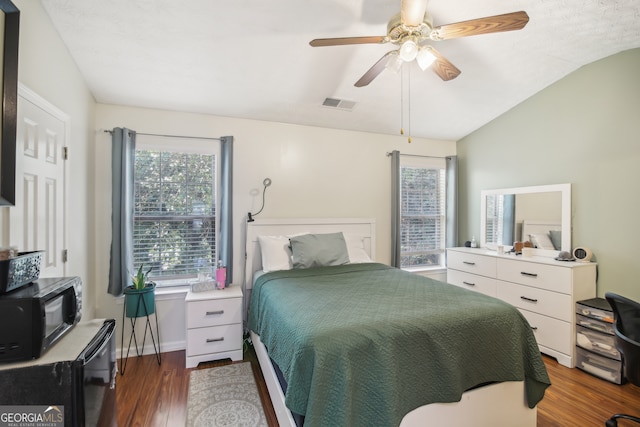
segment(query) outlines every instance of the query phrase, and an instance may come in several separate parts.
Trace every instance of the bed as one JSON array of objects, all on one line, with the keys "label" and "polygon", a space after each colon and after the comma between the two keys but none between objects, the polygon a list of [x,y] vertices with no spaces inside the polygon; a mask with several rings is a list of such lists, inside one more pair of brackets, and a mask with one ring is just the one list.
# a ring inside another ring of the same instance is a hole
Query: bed
[{"label": "bed", "polygon": [[[296,414],[304,415],[304,426],[331,425],[414,425],[535,426],[537,404],[549,382],[537,345],[529,326],[516,309],[499,300],[373,262],[375,246],[375,222],[367,219],[261,220],[248,224],[245,286],[250,303],[248,326],[280,426],[293,426],[300,422]],[[327,254],[308,256],[317,247],[324,248],[327,236],[343,237],[349,263],[345,264],[343,255],[330,255],[318,265],[313,263]],[[289,238],[295,254],[292,261],[305,268],[286,268],[287,259],[280,255],[279,265],[267,249],[272,243],[276,248]]]}]

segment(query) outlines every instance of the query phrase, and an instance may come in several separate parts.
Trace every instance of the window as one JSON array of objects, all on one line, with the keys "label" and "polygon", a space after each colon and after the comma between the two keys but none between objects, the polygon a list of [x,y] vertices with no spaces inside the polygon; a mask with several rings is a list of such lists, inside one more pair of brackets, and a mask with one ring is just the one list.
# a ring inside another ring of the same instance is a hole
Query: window
[{"label": "window", "polygon": [[[211,271],[216,259],[216,154],[217,146],[208,142],[189,142],[192,146],[196,144],[201,145],[199,150],[190,149],[189,144],[180,143],[180,148],[169,147],[167,143],[157,144],[139,136],[136,146],[134,189],[134,221],[133,254],[134,264],[152,268],[150,276],[153,280],[166,279],[183,279],[197,276],[198,271],[205,269]],[[203,150],[203,145],[214,145]],[[171,146],[179,145],[174,142]]]},{"label": "window", "polygon": [[444,159],[403,158],[400,165],[401,205],[400,209],[401,223],[401,268],[428,268],[445,266],[445,235],[446,217],[445,213],[446,197],[446,167]]},{"label": "window", "polygon": [[503,235],[502,237],[504,211],[503,198],[501,197],[487,197],[486,216],[487,214],[486,227],[486,242],[503,242]]}]

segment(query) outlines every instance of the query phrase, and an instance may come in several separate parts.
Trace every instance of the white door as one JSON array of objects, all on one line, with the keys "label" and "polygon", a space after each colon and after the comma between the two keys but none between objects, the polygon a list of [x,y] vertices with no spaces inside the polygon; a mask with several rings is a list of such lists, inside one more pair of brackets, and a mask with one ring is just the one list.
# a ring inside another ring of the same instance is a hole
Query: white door
[{"label": "white door", "polygon": [[42,259],[40,277],[65,277],[65,256],[63,252],[66,244],[65,233],[65,148],[67,144],[68,117],[56,108],[24,86],[19,86],[17,117],[16,205],[10,209],[10,243],[22,252],[40,250],[45,251]]}]

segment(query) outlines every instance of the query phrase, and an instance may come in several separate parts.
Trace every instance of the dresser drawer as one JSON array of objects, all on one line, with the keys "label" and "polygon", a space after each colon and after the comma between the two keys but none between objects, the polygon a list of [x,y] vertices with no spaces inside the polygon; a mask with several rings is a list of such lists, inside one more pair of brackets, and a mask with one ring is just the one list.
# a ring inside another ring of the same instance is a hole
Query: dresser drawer
[{"label": "dresser drawer", "polygon": [[237,323],[241,323],[242,298],[225,298],[223,299],[216,299],[188,302],[186,306],[187,312],[187,328],[196,328],[210,326],[223,325]]},{"label": "dresser drawer", "polygon": [[572,294],[572,274],[571,269],[558,266],[515,260],[497,259],[497,277],[498,279],[563,293],[568,294]]},{"label": "dresser drawer", "polygon": [[574,322],[574,316],[572,308],[572,299],[570,295],[553,292],[533,287],[530,287],[502,281],[497,281],[497,297],[517,307],[533,312],[552,317],[567,322]]},{"label": "dresser drawer", "polygon": [[454,285],[467,289],[482,293],[490,296],[495,297],[497,293],[496,284],[496,280],[491,278],[456,270],[448,269],[447,272],[447,282]]},{"label": "dresser drawer", "polygon": [[447,266],[448,268],[475,274],[490,277],[496,277],[496,258],[494,257],[452,251],[448,251],[447,256]]},{"label": "dresser drawer", "polygon": [[187,330],[187,356],[191,356],[203,354],[208,354],[236,350],[242,348],[242,327],[239,322],[238,324],[208,327],[192,329]]},{"label": "dresser drawer", "polygon": [[539,345],[546,347],[564,354],[571,355],[573,351],[573,347],[571,338],[571,324],[567,322],[545,316],[526,310],[519,310],[528,321],[534,331],[534,335]]}]

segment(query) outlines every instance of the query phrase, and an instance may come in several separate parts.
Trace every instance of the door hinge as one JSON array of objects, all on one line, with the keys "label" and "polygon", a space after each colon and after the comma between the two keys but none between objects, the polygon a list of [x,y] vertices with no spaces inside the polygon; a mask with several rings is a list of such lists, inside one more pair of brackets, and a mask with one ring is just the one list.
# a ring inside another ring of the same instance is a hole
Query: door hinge
[{"label": "door hinge", "polygon": [[68,160],[68,154],[69,150],[67,146],[64,146],[63,149],[63,158],[64,160]]},{"label": "door hinge", "polygon": [[65,249],[63,250],[62,251],[62,262],[65,263],[68,261],[68,251],[69,250]]}]

